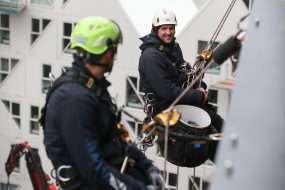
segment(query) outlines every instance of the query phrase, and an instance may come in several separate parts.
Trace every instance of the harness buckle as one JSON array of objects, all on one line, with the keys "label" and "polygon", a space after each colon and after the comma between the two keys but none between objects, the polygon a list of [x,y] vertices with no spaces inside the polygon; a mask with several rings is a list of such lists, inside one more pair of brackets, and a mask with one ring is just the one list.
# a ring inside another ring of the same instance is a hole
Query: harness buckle
[{"label": "harness buckle", "polygon": [[144,107],[144,111],[147,115],[151,115],[153,112],[153,106],[150,104],[146,104]]},{"label": "harness buckle", "polygon": [[94,79],[90,77],[89,78],[87,84],[86,82],[86,87],[89,88],[91,88],[92,87],[94,83]]},{"label": "harness buckle", "polygon": [[69,165],[62,165],[56,170],[56,174],[59,180],[63,182],[66,182],[70,180],[72,178],[66,177],[66,178],[61,176],[61,170],[64,169],[69,169],[73,166]]},{"label": "harness buckle", "polygon": [[150,103],[151,103],[156,99],[152,96],[154,96],[154,93],[147,93],[146,96],[147,101]]}]

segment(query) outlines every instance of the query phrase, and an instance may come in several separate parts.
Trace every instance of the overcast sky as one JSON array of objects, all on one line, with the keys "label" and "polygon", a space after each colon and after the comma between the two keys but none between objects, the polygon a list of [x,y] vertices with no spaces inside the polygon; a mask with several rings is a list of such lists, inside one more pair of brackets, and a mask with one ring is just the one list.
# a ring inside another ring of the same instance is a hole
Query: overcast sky
[{"label": "overcast sky", "polygon": [[198,10],[192,0],[142,0],[144,1],[138,0],[118,0],[120,3],[123,9],[126,13],[131,22],[135,27],[138,33],[141,37],[147,34],[151,31],[151,26],[154,14],[158,9],[163,8],[169,8],[175,12],[177,19],[178,25],[176,29],[176,34],[178,34],[197,12]]}]

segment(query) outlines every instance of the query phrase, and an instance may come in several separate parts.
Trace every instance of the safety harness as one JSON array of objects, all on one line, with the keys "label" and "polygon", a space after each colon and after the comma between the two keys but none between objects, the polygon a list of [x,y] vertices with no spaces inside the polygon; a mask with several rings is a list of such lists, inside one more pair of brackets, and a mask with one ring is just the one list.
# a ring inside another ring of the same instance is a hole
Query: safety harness
[{"label": "safety harness", "polygon": [[[179,58],[177,58],[171,54],[171,49],[161,44],[156,44],[154,45],[155,49],[156,49],[164,53],[173,63],[173,64],[177,66],[178,69],[180,65],[180,64],[184,61]],[[175,45],[178,45],[176,42]]]},{"label": "safety harness", "polygon": [[[82,85],[90,90],[95,94],[98,99],[107,103],[111,112],[115,114],[114,122],[119,123],[121,115],[117,110],[116,105],[111,102],[108,98],[104,96],[102,92],[102,88],[95,82],[94,78],[90,77],[86,75],[82,72],[76,72],[73,74],[64,74],[55,80],[49,90],[46,97],[46,102],[44,106],[41,111],[41,116],[39,120],[40,124],[42,125],[44,130],[48,102],[53,92],[60,86],[65,83],[78,83]],[[54,167],[55,167],[57,183],[61,184],[61,185],[65,190],[74,189],[78,188],[86,183],[80,176],[79,172],[76,167],[62,163],[57,162],[52,160]],[[106,160],[109,165],[115,165],[123,162],[124,156],[120,158],[116,157],[117,158],[109,158]],[[106,146],[112,146],[113,141],[110,141]],[[119,128],[116,127],[119,134],[121,134]],[[103,149],[109,149],[108,147],[104,147]],[[107,153],[102,153],[106,156]]]},{"label": "safety harness", "polygon": [[[144,112],[148,115],[147,116],[145,119],[145,122],[149,122],[155,113],[154,111],[154,107],[158,105],[160,100],[160,97],[154,92],[145,92],[144,100],[145,100]],[[161,44],[154,44],[153,47],[158,50],[165,54],[172,62],[173,66],[176,66],[179,70],[182,63],[184,61],[172,55],[174,54],[171,53],[172,49]],[[174,44],[178,46],[178,43],[174,42],[176,43]]]},{"label": "safety harness", "polygon": [[86,75],[81,72],[77,72],[72,75],[63,74],[57,79],[56,79],[50,87],[46,96],[46,102],[44,106],[41,110],[41,116],[39,120],[40,123],[44,130],[45,124],[45,120],[47,108],[47,105],[51,95],[56,89],[64,83],[78,83],[84,86],[94,92],[97,97],[99,97],[102,91],[102,89],[97,85],[96,84],[93,78]]},{"label": "safety harness", "polygon": [[[60,77],[56,79],[50,87],[46,97],[46,102],[44,106],[41,110],[41,116],[39,120],[40,123],[44,130],[45,126],[45,123],[47,107],[48,102],[53,92],[60,86],[65,83],[78,83],[93,91],[98,98],[101,94],[102,90],[98,84],[97,86],[93,78],[86,75],[81,72],[75,72],[75,73],[71,75],[65,74],[61,75]],[[59,183],[67,189],[72,189],[80,186],[85,182],[81,180],[77,181],[72,180],[76,179],[80,176],[78,170],[74,167],[70,165],[66,165],[59,163],[54,163],[54,161],[53,160],[54,167],[55,165],[57,183]]]}]

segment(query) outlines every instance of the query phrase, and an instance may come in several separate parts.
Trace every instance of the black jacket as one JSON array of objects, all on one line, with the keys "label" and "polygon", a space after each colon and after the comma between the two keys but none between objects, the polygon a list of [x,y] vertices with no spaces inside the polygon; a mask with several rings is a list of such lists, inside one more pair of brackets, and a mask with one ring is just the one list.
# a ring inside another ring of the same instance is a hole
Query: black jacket
[{"label": "black jacket", "polygon": [[[108,162],[115,157],[123,159],[125,155],[126,143],[119,138],[115,128],[115,107],[112,103],[111,98],[106,88],[111,84],[105,79],[99,80],[94,77],[78,58],[74,56],[73,68],[66,74],[71,75],[76,72],[82,72],[86,75],[92,77],[97,85],[102,89],[101,95],[97,96],[93,91],[78,83],[65,83],[58,87],[51,95],[48,103],[45,121],[44,142],[47,154],[56,168],[58,164],[71,165],[77,168],[82,179],[85,181],[86,185],[79,189],[85,189],[94,190],[103,189],[107,190],[112,189],[118,189],[117,186],[126,187],[127,190],[146,190],[145,184],[135,179],[129,175],[123,175],[119,172],[119,168]],[[146,158],[137,148],[131,156],[136,160],[135,167],[143,173],[146,169],[152,165],[151,161]]]},{"label": "black jacket", "polygon": [[[165,105],[170,105],[184,90],[182,87],[183,82],[186,80],[186,75],[180,74],[178,68],[180,64],[185,62],[182,53],[181,49],[178,43],[176,43],[174,38],[172,43],[168,44],[164,43],[164,41],[160,39],[156,33],[152,30],[150,34],[140,38],[143,42],[139,47],[142,51],[139,61],[139,66],[140,82],[146,93],[150,92],[155,93],[160,101],[156,106],[158,108],[158,112],[162,111],[162,109],[167,108]],[[199,103],[203,101],[204,95],[202,91],[191,89],[186,94],[180,101],[179,103]],[[168,56],[165,52],[158,50],[155,46],[157,45],[163,45],[169,49],[171,56]],[[174,60],[179,63],[174,63]],[[171,58],[175,57],[175,60]]]}]

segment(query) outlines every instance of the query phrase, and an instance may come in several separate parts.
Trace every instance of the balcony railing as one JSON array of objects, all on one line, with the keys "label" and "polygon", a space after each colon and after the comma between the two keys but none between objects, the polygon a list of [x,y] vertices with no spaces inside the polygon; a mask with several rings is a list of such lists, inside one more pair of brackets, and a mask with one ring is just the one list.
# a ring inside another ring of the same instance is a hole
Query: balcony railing
[{"label": "balcony railing", "polygon": [[0,11],[14,13],[18,13],[22,11],[26,6],[26,0],[0,0]]}]

